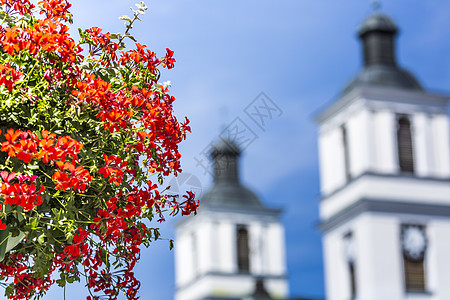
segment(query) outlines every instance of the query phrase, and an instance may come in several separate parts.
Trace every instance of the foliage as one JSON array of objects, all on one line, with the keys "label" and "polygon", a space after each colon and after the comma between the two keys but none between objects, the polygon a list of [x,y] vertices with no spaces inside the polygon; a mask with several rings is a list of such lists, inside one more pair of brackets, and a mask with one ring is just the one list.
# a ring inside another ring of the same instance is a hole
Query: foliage
[{"label": "foliage", "polygon": [[190,192],[181,200],[159,191],[155,180],[151,181],[151,175],[161,182],[164,176],[181,172],[178,145],[190,130],[187,118],[182,124],[173,116],[172,104],[175,98],[168,94],[167,86],[159,83],[159,67],[172,68],[175,61],[169,48],[164,57],[159,58],[145,46],[136,42],[134,49],[126,50],[124,39],[133,39],[129,32],[133,24],[147,8],[142,1],[133,12],[133,17],[121,16],[126,23],[125,34],[103,33],[102,29],[95,27],[79,31],[81,39],[77,43],[69,34],[68,24],[73,19],[68,10],[71,5],[65,0],[40,0],[36,7],[28,0],[0,0],[0,115],[0,176],[0,279],[6,287],[6,295],[11,299],[38,299],[54,282],[54,273],[59,272],[58,286],[64,286],[85,276],[90,295],[87,299],[115,299],[123,291],[128,299],[136,299],[140,283],[134,276],[133,269],[140,256],[140,244],[147,246],[159,237],[158,229],[145,225],[146,220],[164,221],[163,210],[186,215],[196,211],[198,203]]}]

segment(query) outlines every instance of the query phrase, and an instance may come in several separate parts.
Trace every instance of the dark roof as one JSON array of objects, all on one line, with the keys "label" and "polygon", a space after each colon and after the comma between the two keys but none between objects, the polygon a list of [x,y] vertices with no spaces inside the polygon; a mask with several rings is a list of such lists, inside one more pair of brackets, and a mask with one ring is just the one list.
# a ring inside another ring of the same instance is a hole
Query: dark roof
[{"label": "dark roof", "polygon": [[406,70],[398,66],[395,55],[395,38],[398,31],[397,27],[393,21],[388,17],[379,13],[376,13],[365,20],[358,31],[358,35],[361,40],[363,49],[364,67],[356,77],[350,81],[344,89],[342,94],[346,94],[357,87],[366,86],[384,87],[423,91],[422,87],[414,76]]},{"label": "dark roof", "polygon": [[380,31],[394,34],[398,32],[398,28],[397,27],[392,20],[388,17],[379,13],[377,13],[372,15],[363,22],[359,29],[358,33],[360,37],[365,35],[367,33],[374,31]]},{"label": "dark roof", "polygon": [[199,201],[205,206],[211,206],[225,208],[241,208],[262,209],[264,208],[261,202],[255,194],[240,183],[239,178],[239,167],[238,162],[241,151],[237,145],[232,141],[222,139],[215,145],[210,154],[214,162],[214,185]]},{"label": "dark roof", "polygon": [[213,206],[227,208],[263,208],[262,204],[256,195],[251,191],[243,186],[239,183],[223,182],[215,183],[213,187],[202,197],[201,201],[202,205],[209,206]]},{"label": "dark roof", "polygon": [[366,66],[355,78],[350,81],[344,89],[343,94],[347,93],[356,87],[367,86],[378,86],[404,89],[421,91],[423,89],[420,84],[414,76],[409,72],[396,66],[378,65],[373,65],[369,66]]},{"label": "dark roof", "polygon": [[219,156],[222,155],[227,155],[236,157],[240,157],[241,151],[234,141],[224,139],[220,139],[215,145],[212,150],[210,154],[212,159],[214,159]]}]

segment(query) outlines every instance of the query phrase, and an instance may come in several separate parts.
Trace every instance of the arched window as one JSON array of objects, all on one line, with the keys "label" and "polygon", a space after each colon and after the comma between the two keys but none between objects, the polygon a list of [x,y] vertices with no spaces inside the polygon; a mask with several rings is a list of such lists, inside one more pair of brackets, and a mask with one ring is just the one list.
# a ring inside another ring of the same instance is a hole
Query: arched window
[{"label": "arched window", "polygon": [[397,123],[397,136],[398,154],[399,168],[401,172],[405,172],[414,173],[414,165],[413,150],[411,130],[411,126],[409,118],[406,116],[399,116]]},{"label": "arched window", "polygon": [[348,232],[344,237],[344,242],[346,259],[348,267],[348,271],[350,284],[350,299],[356,299],[357,291],[356,280],[355,259],[355,248],[353,236],[352,232]]},{"label": "arched window", "polygon": [[249,253],[249,244],[248,231],[245,225],[238,225],[237,228],[237,261],[238,271],[243,272],[249,272],[250,268]]},{"label": "arched window", "polygon": [[356,299],[356,279],[355,270],[355,266],[354,262],[349,262],[349,271],[351,287],[351,299]]}]

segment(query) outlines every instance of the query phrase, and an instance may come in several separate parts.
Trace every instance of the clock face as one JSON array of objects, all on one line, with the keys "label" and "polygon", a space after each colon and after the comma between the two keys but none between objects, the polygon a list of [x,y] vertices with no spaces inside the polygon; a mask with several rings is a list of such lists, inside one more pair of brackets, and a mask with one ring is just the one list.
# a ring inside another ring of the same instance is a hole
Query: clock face
[{"label": "clock face", "polygon": [[403,250],[406,255],[409,259],[417,261],[423,259],[427,243],[425,235],[423,228],[416,226],[406,226],[403,230],[402,239]]}]

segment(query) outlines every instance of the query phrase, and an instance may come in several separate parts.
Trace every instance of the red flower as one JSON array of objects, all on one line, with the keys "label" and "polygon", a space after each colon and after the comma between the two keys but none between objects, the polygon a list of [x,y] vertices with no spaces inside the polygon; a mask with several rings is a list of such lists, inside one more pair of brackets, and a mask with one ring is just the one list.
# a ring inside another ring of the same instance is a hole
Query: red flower
[{"label": "red flower", "polygon": [[[12,205],[18,205],[23,207],[25,211],[29,211],[35,206],[42,204],[42,198],[41,194],[45,191],[45,187],[42,184],[38,191],[36,186],[33,182],[38,176],[22,175],[17,175],[13,173],[8,174],[6,171],[2,171],[0,174],[4,182],[0,187],[1,193],[4,199],[5,199],[4,203]],[[15,178],[19,179],[19,183],[14,183],[10,182]],[[25,181],[29,181],[29,184],[25,183]]]},{"label": "red flower", "polygon": [[[109,157],[104,154],[103,155],[105,162],[105,166],[99,169],[99,174],[102,174],[104,178],[109,177],[110,177],[108,181],[115,184],[116,186],[120,186],[124,179],[125,173],[125,168],[127,164],[127,162],[122,160],[120,157],[114,155],[110,155]],[[113,163],[112,167],[110,164]]]},{"label": "red flower", "polygon": [[14,157],[19,150],[20,150],[20,146],[16,141],[16,139],[20,136],[21,132],[22,131],[18,130],[14,131],[13,129],[8,129],[6,134],[5,135],[6,141],[2,143],[2,146],[1,151],[5,152],[8,151],[8,155],[12,157]]},{"label": "red flower", "polygon": [[52,179],[56,181],[55,183],[56,189],[60,189],[65,190],[69,188],[73,188],[81,192],[84,192],[88,183],[92,180],[92,177],[88,171],[82,166],[78,166],[76,169],[75,166],[68,162],[64,163],[61,160],[56,163],[61,170],[56,171],[52,177]]},{"label": "red flower", "polygon": [[170,69],[174,67],[174,63],[176,60],[172,57],[174,53],[174,51],[172,51],[168,48],[166,48],[167,53],[166,54],[162,61],[163,61],[163,67],[168,67],[166,68]]}]

